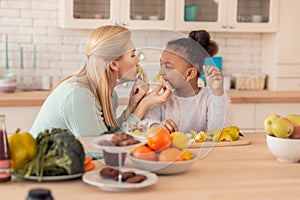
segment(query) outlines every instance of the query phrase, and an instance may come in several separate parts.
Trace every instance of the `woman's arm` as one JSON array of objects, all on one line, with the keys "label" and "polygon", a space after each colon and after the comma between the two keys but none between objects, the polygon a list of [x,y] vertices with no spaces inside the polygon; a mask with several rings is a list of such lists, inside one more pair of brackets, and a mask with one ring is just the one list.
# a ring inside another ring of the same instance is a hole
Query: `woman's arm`
[{"label": "woman's arm", "polygon": [[108,130],[104,122],[104,118],[102,117],[102,113],[101,109],[98,104],[97,104],[93,95],[89,90],[83,87],[77,87],[68,95],[65,98],[62,102],[59,115],[60,114],[64,120],[68,128],[74,135],[79,136],[96,136],[108,131]]}]

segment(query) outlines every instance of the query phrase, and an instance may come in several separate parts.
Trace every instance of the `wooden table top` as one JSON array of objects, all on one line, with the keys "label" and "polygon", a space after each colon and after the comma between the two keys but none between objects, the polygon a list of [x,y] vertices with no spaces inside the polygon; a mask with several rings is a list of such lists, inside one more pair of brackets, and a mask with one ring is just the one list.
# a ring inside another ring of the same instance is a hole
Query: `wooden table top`
[{"label": "wooden table top", "polygon": [[[300,91],[277,91],[277,92],[265,90],[261,91],[246,91],[228,90],[227,92],[230,97],[233,104],[244,103],[300,103]],[[0,107],[3,106],[41,106],[50,93],[50,91],[32,91],[28,92],[18,91],[13,93],[0,93]],[[128,103],[128,99],[124,98],[120,98],[119,103],[124,105]]]},{"label": "wooden table top", "polygon": [[[158,176],[158,182],[153,186],[129,192],[110,192],[104,191],[99,188],[86,184],[79,179],[70,181],[60,182],[46,182],[40,183],[25,181],[19,183],[15,181],[0,184],[0,196],[9,199],[25,199],[29,189],[40,187],[51,189],[54,199],[86,199],[90,200],[109,199],[139,200],[156,199],[210,199],[214,200],[225,199],[231,200],[236,199],[299,199],[300,193],[299,187],[300,185],[300,163],[284,163],[278,162],[272,154],[268,150],[266,145],[264,133],[246,133],[245,137],[253,142],[249,145],[240,146],[214,147],[205,158],[196,160],[190,169],[186,173],[175,175],[170,175]],[[103,167],[102,160],[98,160],[97,166],[98,170]],[[133,167],[128,158],[125,164],[126,167]],[[203,152],[201,149],[191,149],[195,153]]]}]

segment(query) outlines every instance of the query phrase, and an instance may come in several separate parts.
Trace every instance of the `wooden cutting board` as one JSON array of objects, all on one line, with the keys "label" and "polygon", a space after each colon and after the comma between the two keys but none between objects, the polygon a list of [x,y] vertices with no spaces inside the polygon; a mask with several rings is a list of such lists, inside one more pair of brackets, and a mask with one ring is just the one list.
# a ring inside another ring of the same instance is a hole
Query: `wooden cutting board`
[{"label": "wooden cutting board", "polygon": [[213,142],[205,142],[193,143],[188,147],[191,148],[206,148],[217,147],[234,146],[248,145],[251,144],[251,141],[248,139],[244,137],[241,137],[239,140],[235,141],[231,141]]}]

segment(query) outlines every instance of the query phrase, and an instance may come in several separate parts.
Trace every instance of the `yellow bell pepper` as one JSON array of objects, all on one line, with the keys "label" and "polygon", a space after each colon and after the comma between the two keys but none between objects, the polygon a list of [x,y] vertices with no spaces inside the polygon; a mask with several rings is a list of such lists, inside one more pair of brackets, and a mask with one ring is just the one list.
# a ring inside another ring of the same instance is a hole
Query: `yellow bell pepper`
[{"label": "yellow bell pepper", "polygon": [[223,129],[222,132],[224,131],[231,135],[233,141],[239,140],[239,131],[240,131],[239,127],[235,126],[230,126],[228,127]]},{"label": "yellow bell pepper", "polygon": [[229,131],[227,130],[225,130],[223,129],[219,138],[218,141],[233,141],[233,139]]},{"label": "yellow bell pepper", "polygon": [[12,163],[12,167],[14,170],[18,170],[23,168],[28,162],[36,156],[38,149],[36,141],[30,133],[26,132],[19,133],[19,128],[14,134],[9,136],[8,139],[10,154]]}]

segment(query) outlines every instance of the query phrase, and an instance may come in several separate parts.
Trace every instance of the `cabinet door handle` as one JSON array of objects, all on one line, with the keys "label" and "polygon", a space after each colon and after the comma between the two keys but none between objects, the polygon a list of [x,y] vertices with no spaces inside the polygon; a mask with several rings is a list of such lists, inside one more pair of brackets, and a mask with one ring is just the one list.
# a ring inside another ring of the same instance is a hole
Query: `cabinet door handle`
[{"label": "cabinet door handle", "polygon": [[115,25],[120,25],[120,23],[121,22],[117,21],[116,20]]},{"label": "cabinet door handle", "polygon": [[232,29],[235,27],[232,25],[230,25],[229,28]]},{"label": "cabinet door handle", "polygon": [[227,25],[222,25],[222,28],[226,29],[227,27]]},{"label": "cabinet door handle", "polygon": [[123,21],[122,24],[124,26],[126,26],[128,23],[125,21]]}]

